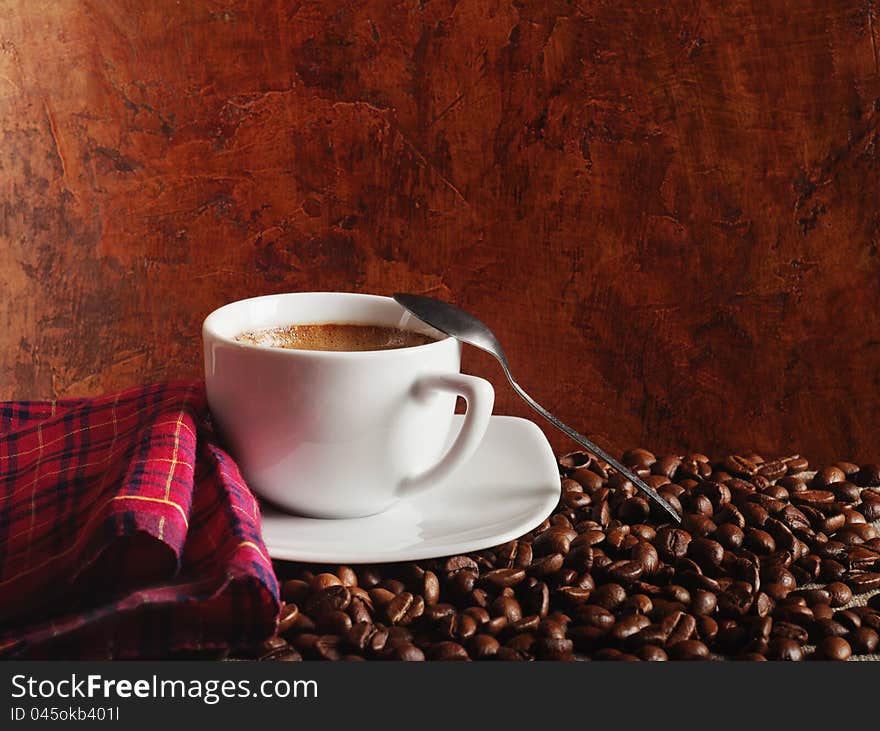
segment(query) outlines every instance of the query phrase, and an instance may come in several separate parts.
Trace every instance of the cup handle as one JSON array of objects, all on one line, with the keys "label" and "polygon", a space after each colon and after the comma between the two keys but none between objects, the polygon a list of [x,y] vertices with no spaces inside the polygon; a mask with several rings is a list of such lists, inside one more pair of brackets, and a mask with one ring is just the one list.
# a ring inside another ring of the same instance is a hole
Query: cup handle
[{"label": "cup handle", "polygon": [[403,479],[397,491],[398,497],[414,495],[430,487],[447,476],[471,457],[482,440],[488,427],[494,403],[494,390],[491,384],[483,378],[465,374],[456,373],[430,375],[419,380],[414,387],[414,397],[423,398],[434,390],[451,392],[466,399],[467,407],[464,422],[456,439],[438,463],[421,474]]}]

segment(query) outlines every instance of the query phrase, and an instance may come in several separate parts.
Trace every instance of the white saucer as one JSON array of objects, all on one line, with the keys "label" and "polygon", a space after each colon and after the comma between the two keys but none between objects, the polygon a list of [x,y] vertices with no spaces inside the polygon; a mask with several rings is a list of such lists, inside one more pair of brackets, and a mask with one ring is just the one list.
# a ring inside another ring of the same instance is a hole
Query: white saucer
[{"label": "white saucer", "polygon": [[[493,416],[483,441],[472,459],[446,480],[424,493],[400,502],[384,513],[363,518],[331,520],[308,518],[287,514],[267,504],[262,505],[262,534],[271,558],[318,563],[341,563],[348,564],[408,561],[452,555],[496,546],[526,533],[546,518],[557,505],[561,489],[557,464],[547,439],[535,424],[525,419],[506,416]],[[449,440],[458,432],[463,417],[457,415]]]}]

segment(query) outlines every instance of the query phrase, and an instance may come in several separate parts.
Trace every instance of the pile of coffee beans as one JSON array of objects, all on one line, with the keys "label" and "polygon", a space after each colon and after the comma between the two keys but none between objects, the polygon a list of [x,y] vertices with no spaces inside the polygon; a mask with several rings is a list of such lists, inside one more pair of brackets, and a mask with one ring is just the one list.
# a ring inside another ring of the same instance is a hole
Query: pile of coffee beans
[{"label": "pile of coffee beans", "polygon": [[561,499],[553,515],[524,537],[489,550],[408,564],[327,567],[278,563],[284,603],[276,635],[249,655],[272,660],[705,660],[843,660],[877,651],[880,628],[880,536],[872,523],[880,519],[880,466],[841,462],[812,473],[806,460],[796,456],[768,461],[756,454],[732,455],[717,463],[702,454],[657,457],[643,448],[626,452],[621,459],[681,512],[682,525],[672,524],[624,478],[582,451],[560,457]]}]

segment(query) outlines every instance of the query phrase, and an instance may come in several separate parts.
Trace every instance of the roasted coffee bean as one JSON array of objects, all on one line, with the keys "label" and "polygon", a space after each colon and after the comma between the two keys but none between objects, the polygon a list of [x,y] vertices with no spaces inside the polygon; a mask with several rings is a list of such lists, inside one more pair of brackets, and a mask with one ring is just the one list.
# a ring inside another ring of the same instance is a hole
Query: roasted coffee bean
[{"label": "roasted coffee bean", "polygon": [[688,550],[688,555],[704,569],[713,569],[721,565],[724,554],[724,548],[719,542],[706,538],[699,538],[691,541]]},{"label": "roasted coffee bean", "polygon": [[840,563],[832,559],[821,559],[819,573],[817,578],[822,581],[828,581],[833,582],[844,578],[847,569]]},{"label": "roasted coffee bean", "polygon": [[809,469],[809,461],[800,457],[794,457],[787,460],[786,461],[788,475],[792,475],[799,474]]},{"label": "roasted coffee bean", "polygon": [[296,579],[292,579],[284,582],[282,586],[282,596],[285,602],[300,604],[304,604],[309,594],[310,590],[308,582]]},{"label": "roasted coffee bean", "polygon": [[790,591],[797,587],[797,581],[792,573],[787,569],[778,569],[774,571],[769,571],[764,575],[764,579],[770,583],[776,584],[780,584]]},{"label": "roasted coffee bean", "polygon": [[864,487],[880,485],[880,465],[876,464],[867,464],[861,466],[859,472],[855,475],[855,480],[858,485]]},{"label": "roasted coffee bean", "polygon": [[[591,595],[591,590],[573,586],[566,586],[556,590],[555,595],[563,602],[564,606],[571,607],[575,607],[587,603]],[[547,586],[542,582],[543,586]]]},{"label": "roasted coffee bean", "polygon": [[689,503],[689,512],[695,514],[710,517],[713,515],[714,509],[711,501],[707,496],[699,494],[692,494]]},{"label": "roasted coffee bean", "polygon": [[731,455],[726,458],[722,464],[723,469],[733,475],[738,475],[746,477],[755,475],[758,471],[758,466],[743,456],[737,455]]},{"label": "roasted coffee bean", "polygon": [[860,488],[851,482],[843,481],[832,484],[831,490],[834,495],[836,500],[849,503],[856,502],[860,496]]},{"label": "roasted coffee bean", "polygon": [[833,619],[820,619],[814,621],[810,629],[811,638],[818,639],[825,637],[840,637],[844,636],[848,633],[849,628],[838,622]]},{"label": "roasted coffee bean", "polygon": [[787,466],[785,462],[781,460],[774,460],[763,464],[762,464],[758,470],[758,474],[770,480],[775,480],[784,476],[787,472]]},{"label": "roasted coffee bean", "polygon": [[637,614],[629,614],[622,617],[611,627],[611,636],[619,641],[623,641],[641,630],[652,623],[645,615]]},{"label": "roasted coffee bean", "polygon": [[498,559],[501,567],[508,568],[527,568],[531,563],[533,552],[530,544],[524,541],[514,540],[502,546],[498,553]]},{"label": "roasted coffee bean", "polygon": [[691,593],[690,611],[696,615],[711,615],[715,610],[717,606],[717,597],[715,593],[698,589]]},{"label": "roasted coffee bean", "polygon": [[702,642],[698,640],[684,640],[671,645],[667,649],[668,655],[673,660],[681,660],[688,661],[708,659],[709,655],[708,647]]},{"label": "roasted coffee bean", "polygon": [[682,518],[682,528],[691,534],[692,538],[709,536],[717,530],[717,525],[711,518],[706,515],[698,513],[686,513]]},{"label": "roasted coffee bean", "polygon": [[438,578],[432,571],[425,571],[421,579],[421,591],[425,604],[429,606],[435,605],[438,603],[440,595],[440,586]]},{"label": "roasted coffee bean", "polygon": [[812,490],[803,491],[792,496],[792,501],[799,505],[817,508],[833,503],[835,499],[834,493],[829,490],[825,490],[811,489]]},{"label": "roasted coffee bean", "polygon": [[534,643],[530,649],[537,659],[544,660],[564,661],[572,659],[573,641],[564,637],[560,638],[540,637]]},{"label": "roasted coffee bean", "polygon": [[429,649],[427,657],[431,660],[442,661],[468,661],[469,657],[464,647],[457,642],[449,641],[442,641],[432,645]]},{"label": "roasted coffee bean", "polygon": [[277,629],[278,634],[284,634],[293,627],[299,615],[299,610],[296,604],[288,603],[282,606],[282,608],[278,618]]},{"label": "roasted coffee bean", "polygon": [[342,655],[340,651],[341,637],[334,635],[321,635],[314,643],[313,648],[319,659],[330,661],[337,661],[341,659]]},{"label": "roasted coffee bean", "polygon": [[522,611],[519,602],[510,597],[500,596],[492,604],[490,608],[490,613],[494,616],[502,616],[506,619],[508,623],[514,623],[522,618]]},{"label": "roasted coffee bean", "polygon": [[385,612],[388,621],[393,625],[408,625],[423,614],[425,606],[423,597],[406,592],[402,592],[391,601],[387,606]]},{"label": "roasted coffee bean", "polygon": [[691,600],[690,592],[683,586],[675,584],[670,584],[662,589],[663,595],[670,600],[685,605],[689,604]]},{"label": "roasted coffee bean", "polygon": [[358,584],[357,573],[351,567],[345,566],[340,566],[336,569],[335,574],[341,583],[348,588],[355,588]]},{"label": "roasted coffee bean", "polygon": [[660,565],[659,555],[656,549],[651,543],[646,540],[639,540],[630,550],[630,557],[640,565],[644,576],[650,576],[656,573]]},{"label": "roasted coffee bean", "polygon": [[853,593],[857,594],[876,591],[880,588],[880,572],[873,572],[862,571],[858,572],[851,572],[846,579],[846,583]]},{"label": "roasted coffee bean", "polygon": [[680,457],[672,455],[666,455],[659,458],[650,466],[652,474],[659,475],[672,479],[676,473],[682,461]]},{"label": "roasted coffee bean", "polygon": [[636,653],[641,660],[648,661],[668,661],[668,654],[660,647],[656,645],[642,645]]},{"label": "roasted coffee bean", "polygon": [[771,630],[771,637],[779,637],[793,640],[799,644],[803,645],[807,643],[809,639],[809,634],[805,628],[797,624],[780,620],[774,620]]},{"label": "roasted coffee bean", "polygon": [[451,604],[445,602],[432,605],[426,606],[423,615],[425,619],[430,622],[438,622],[447,616],[455,612],[455,607]]},{"label": "roasted coffee bean", "polygon": [[352,625],[352,621],[348,614],[342,611],[337,610],[328,612],[320,616],[317,622],[317,626],[319,631],[325,634],[342,635],[350,629]]},{"label": "roasted coffee bean", "polygon": [[374,605],[379,608],[387,606],[395,597],[395,594],[381,587],[375,587],[369,590],[369,596]]},{"label": "roasted coffee bean", "polygon": [[410,662],[418,662],[425,661],[425,656],[422,650],[414,644],[407,642],[401,642],[385,648],[381,655],[381,659],[388,660]]},{"label": "roasted coffee bean", "polygon": [[880,642],[880,636],[877,631],[866,627],[861,627],[852,630],[846,637],[847,640],[855,654],[870,654],[876,651]]},{"label": "roasted coffee bean", "polygon": [[476,660],[485,660],[494,658],[497,654],[501,644],[493,637],[482,633],[473,637],[469,642],[470,655]]},{"label": "roasted coffee bean", "polygon": [[479,627],[490,622],[491,617],[485,608],[475,606],[466,608],[463,613],[473,617]]},{"label": "roasted coffee bean", "polygon": [[687,640],[693,637],[696,631],[696,619],[691,615],[681,612],[666,616],[660,623],[661,627],[664,631],[668,631],[666,640],[668,645],[672,645],[682,641]]},{"label": "roasted coffee bean", "polygon": [[862,546],[857,546],[845,552],[841,558],[851,570],[862,571],[868,571],[875,567],[880,559],[880,554],[877,552]]},{"label": "roasted coffee bean", "polygon": [[259,647],[256,653],[257,657],[261,659],[267,659],[276,653],[288,650],[290,646],[286,640],[277,636],[273,636],[262,643]]},{"label": "roasted coffee bean", "polygon": [[503,568],[489,571],[485,573],[480,577],[480,581],[496,589],[500,589],[506,587],[513,587],[521,583],[526,578],[526,573],[524,569]]},{"label": "roasted coffee bean", "polygon": [[812,484],[821,488],[846,479],[846,474],[838,467],[831,466],[820,469],[815,475],[812,480]]},{"label": "roasted coffee bean", "polygon": [[833,615],[833,619],[848,629],[851,630],[860,628],[862,623],[862,618],[857,612],[847,609],[837,610]]},{"label": "roasted coffee bean", "polygon": [[560,552],[548,555],[534,558],[528,570],[529,575],[537,577],[544,577],[549,576],[559,571],[563,567],[564,557]]},{"label": "roasted coffee bean", "polygon": [[815,653],[817,659],[837,661],[845,661],[849,659],[852,653],[850,645],[843,637],[835,636],[827,636],[818,643]]},{"label": "roasted coffee bean", "polygon": [[[550,593],[548,585],[544,582],[538,582],[521,593],[523,605],[526,611],[531,614],[535,614],[542,618],[546,617],[550,608]],[[560,591],[567,589],[575,592],[586,591],[589,596],[589,590],[585,590],[575,586],[563,587]]]},{"label": "roasted coffee bean", "polygon": [[447,580],[447,588],[453,596],[463,597],[468,595],[475,589],[478,575],[470,570],[461,570],[450,575]]},{"label": "roasted coffee bean", "polygon": [[711,643],[717,636],[719,630],[719,626],[715,619],[707,615],[700,615],[696,617],[696,631],[697,637],[707,644]]},{"label": "roasted coffee bean", "polygon": [[536,537],[532,544],[532,548],[535,555],[542,556],[557,553],[565,555],[569,552],[572,540],[577,537],[577,532],[569,528],[556,527],[547,530]]},{"label": "roasted coffee bean", "polygon": [[318,591],[333,586],[340,586],[344,583],[334,574],[330,573],[322,573],[313,577],[309,583],[312,591]]},{"label": "roasted coffee bean", "polygon": [[784,661],[800,661],[804,659],[804,651],[802,645],[792,639],[781,637],[776,637],[770,640],[767,650],[767,658],[771,660]]},{"label": "roasted coffee bean", "polygon": [[537,631],[537,629],[540,623],[540,618],[536,615],[528,615],[514,622],[510,622],[507,627],[507,632],[511,634],[519,634],[524,633],[531,634]]},{"label": "roasted coffee bean", "polygon": [[647,519],[651,513],[651,505],[646,499],[640,496],[634,496],[629,498],[622,504],[618,510],[618,514],[621,520],[629,524],[639,523]]},{"label": "roasted coffee bean", "polygon": [[653,603],[650,597],[644,594],[635,594],[629,596],[620,608],[621,613],[638,613],[646,615],[653,611]]},{"label": "roasted coffee bean", "polygon": [[638,580],[642,573],[643,569],[639,562],[631,560],[616,561],[605,567],[605,574],[612,580],[619,583],[627,585]]},{"label": "roasted coffee bean", "polygon": [[860,469],[858,465],[847,461],[839,461],[834,464],[834,466],[842,470],[847,477],[848,478],[856,474]]},{"label": "roasted coffee bean", "polygon": [[378,585],[382,578],[380,573],[375,567],[369,566],[361,566],[356,569],[356,572],[358,580],[358,586],[368,589],[373,588]]},{"label": "roasted coffee bean", "polygon": [[763,591],[772,599],[777,602],[786,598],[790,592],[790,588],[780,583],[766,583],[762,585]]},{"label": "roasted coffee bean", "polygon": [[477,630],[477,622],[475,618],[468,614],[451,614],[440,621],[437,632],[450,639],[464,640],[473,636]]},{"label": "roasted coffee bean", "polygon": [[371,604],[368,600],[366,601],[360,597],[353,596],[350,604],[347,610],[348,615],[350,616],[353,623],[372,620]]},{"label": "roasted coffee bean", "polygon": [[[835,539],[851,544],[862,542],[863,543],[871,540],[877,538],[877,531],[874,526],[866,523],[858,522],[848,523],[846,527],[837,532]],[[844,536],[851,539],[845,541]],[[861,517],[858,513],[852,513],[852,515],[858,515]]]},{"label": "roasted coffee bean", "polygon": [[638,538],[639,540],[649,542],[653,540],[656,536],[656,531],[652,526],[645,524],[633,524],[630,529],[630,533]]},{"label": "roasted coffee bean", "polygon": [[723,546],[723,548],[730,550],[736,550],[742,546],[744,538],[744,534],[741,528],[732,523],[727,523],[719,525],[714,535],[715,540]]},{"label": "roasted coffee bean", "polygon": [[285,633],[287,637],[297,634],[308,633],[314,633],[316,629],[315,622],[301,611],[299,613],[293,621],[293,623]]},{"label": "roasted coffee bean", "polygon": [[593,604],[585,604],[576,608],[574,615],[578,622],[584,625],[595,627],[602,630],[607,630],[614,624],[615,618],[611,611],[601,606]]},{"label": "roasted coffee bean", "polygon": [[277,662],[299,662],[303,660],[302,655],[297,650],[292,647],[289,647],[270,654],[259,659],[263,660]]},{"label": "roasted coffee bean", "polygon": [[375,626],[369,622],[359,622],[352,625],[345,635],[345,639],[348,644],[360,650],[366,650],[369,646],[370,640],[376,632]]},{"label": "roasted coffee bean", "polygon": [[853,595],[852,590],[845,584],[841,582],[831,582],[824,588],[829,594],[831,607],[839,607],[849,603],[852,599]]},{"label": "roasted coffee bean", "polygon": [[558,459],[558,463],[563,473],[567,474],[576,469],[588,467],[592,461],[592,457],[587,452],[581,451],[576,451],[566,454]]},{"label": "roasted coffee bean", "polygon": [[756,553],[760,555],[766,555],[772,553],[776,548],[776,544],[772,536],[767,532],[758,528],[748,528],[745,532],[744,544],[743,545]]},{"label": "roasted coffee bean", "polygon": [[621,461],[624,465],[635,469],[650,468],[657,460],[654,454],[647,450],[641,448],[637,448],[626,451],[621,457]]},{"label": "roasted coffee bean", "polygon": [[321,574],[318,576],[332,576],[337,583],[329,585],[319,590],[307,600],[305,610],[311,616],[317,618],[331,611],[343,611],[348,607],[351,600],[351,591],[345,587],[331,574]]},{"label": "roasted coffee bean", "polygon": [[598,605],[612,611],[621,605],[626,600],[626,592],[624,588],[616,583],[608,583],[597,588],[591,595],[591,603]]},{"label": "roasted coffee bean", "polygon": [[790,597],[798,596],[803,598],[809,606],[816,604],[830,604],[831,600],[831,596],[829,591],[823,588],[815,588],[813,589],[802,589],[791,592]]},{"label": "roasted coffee bean", "polygon": [[538,623],[537,634],[540,637],[547,637],[560,638],[565,637],[567,628],[567,621],[560,618],[545,618]]},{"label": "roasted coffee bean", "polygon": [[684,530],[667,526],[664,526],[657,531],[654,545],[663,560],[674,561],[685,556],[691,541],[691,535]]}]

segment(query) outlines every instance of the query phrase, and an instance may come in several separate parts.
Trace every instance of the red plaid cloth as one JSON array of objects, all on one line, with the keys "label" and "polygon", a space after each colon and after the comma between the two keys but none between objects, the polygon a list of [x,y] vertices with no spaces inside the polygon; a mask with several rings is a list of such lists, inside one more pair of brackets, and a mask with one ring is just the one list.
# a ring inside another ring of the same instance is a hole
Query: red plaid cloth
[{"label": "red plaid cloth", "polygon": [[278,584],[261,537],[259,508],[232,459],[215,443],[201,382],[152,385],[94,399],[0,404],[0,657],[103,658],[155,657],[235,646],[264,639],[274,632],[279,605]]}]

